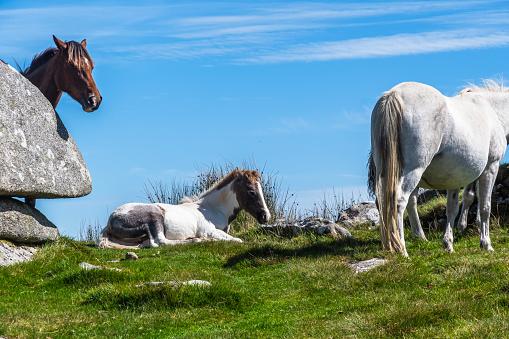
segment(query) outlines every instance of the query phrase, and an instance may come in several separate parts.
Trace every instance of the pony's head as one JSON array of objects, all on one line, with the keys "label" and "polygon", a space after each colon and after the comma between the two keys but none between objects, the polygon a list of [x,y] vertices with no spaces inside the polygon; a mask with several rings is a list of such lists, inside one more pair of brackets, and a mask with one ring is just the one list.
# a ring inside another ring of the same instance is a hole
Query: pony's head
[{"label": "pony's head", "polygon": [[271,216],[265,202],[261,182],[261,175],[256,171],[235,169],[230,175],[234,175],[235,179],[232,185],[232,189],[236,196],[239,206],[239,208],[244,210],[253,216],[260,223],[264,223],[268,222]]},{"label": "pony's head", "polygon": [[86,38],[80,43],[73,41],[64,42],[53,36],[58,51],[53,58],[54,76],[55,82],[59,90],[68,93],[72,98],[80,103],[85,112],[92,112],[100,106],[102,98],[92,76],[92,71],[95,65],[86,49]]}]

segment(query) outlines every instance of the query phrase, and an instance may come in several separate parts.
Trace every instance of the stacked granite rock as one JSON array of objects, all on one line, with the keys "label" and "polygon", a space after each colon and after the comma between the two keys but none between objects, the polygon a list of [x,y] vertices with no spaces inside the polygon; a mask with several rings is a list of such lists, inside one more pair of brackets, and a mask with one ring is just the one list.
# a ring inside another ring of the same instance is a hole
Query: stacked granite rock
[{"label": "stacked granite rock", "polygon": [[56,112],[41,92],[11,66],[0,60],[0,238],[20,242],[38,243],[56,239],[59,235],[58,228],[36,209],[12,197],[39,199],[44,198],[72,198],[90,194],[92,187],[91,177],[78,148]]}]

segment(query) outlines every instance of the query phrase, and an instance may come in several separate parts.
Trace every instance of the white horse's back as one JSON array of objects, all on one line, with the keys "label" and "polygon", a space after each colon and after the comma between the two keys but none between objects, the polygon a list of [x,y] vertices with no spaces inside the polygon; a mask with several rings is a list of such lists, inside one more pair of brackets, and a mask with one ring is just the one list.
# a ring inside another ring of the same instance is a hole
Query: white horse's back
[{"label": "white horse's back", "polygon": [[458,188],[477,179],[484,170],[492,151],[490,147],[493,139],[504,137],[496,114],[483,97],[476,93],[467,93],[450,98],[444,96],[437,90],[430,86],[417,83],[403,83],[390,90],[398,92],[404,107],[401,134],[402,141],[401,146],[405,168],[426,167],[418,186],[423,188],[444,189]]}]

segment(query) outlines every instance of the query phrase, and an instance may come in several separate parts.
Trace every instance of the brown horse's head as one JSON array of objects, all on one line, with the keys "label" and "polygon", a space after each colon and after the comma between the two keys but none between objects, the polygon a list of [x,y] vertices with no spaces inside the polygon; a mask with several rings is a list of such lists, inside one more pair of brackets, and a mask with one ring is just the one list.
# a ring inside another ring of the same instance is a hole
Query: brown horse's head
[{"label": "brown horse's head", "polygon": [[261,184],[261,176],[257,171],[245,170],[240,170],[238,169],[233,172],[237,177],[233,183],[233,191],[236,195],[237,200],[240,208],[244,210],[256,218],[259,223],[265,223],[269,221],[271,215],[266,205]]},{"label": "brown horse's head", "polygon": [[56,85],[60,91],[68,93],[70,96],[81,104],[84,111],[91,112],[97,109],[101,105],[102,98],[92,76],[92,71],[95,65],[86,49],[86,42],[85,38],[80,44],[74,41],[64,42],[54,36],[53,37],[56,45],[59,51],[53,58],[54,78]]}]

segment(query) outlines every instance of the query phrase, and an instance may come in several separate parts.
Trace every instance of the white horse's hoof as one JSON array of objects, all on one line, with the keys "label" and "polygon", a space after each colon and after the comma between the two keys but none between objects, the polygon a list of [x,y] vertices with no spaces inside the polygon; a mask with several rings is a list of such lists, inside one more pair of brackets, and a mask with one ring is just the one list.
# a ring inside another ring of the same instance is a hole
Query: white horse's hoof
[{"label": "white horse's hoof", "polygon": [[443,250],[446,252],[453,253],[454,251],[452,243],[452,241],[443,241]]},{"label": "white horse's hoof", "polygon": [[447,247],[444,247],[444,251],[448,253],[454,253],[454,249],[451,247],[449,248],[450,247],[445,248]]},{"label": "white horse's hoof", "polygon": [[482,240],[480,242],[480,248],[485,249],[488,251],[494,251],[494,250],[491,245],[490,241]]}]

